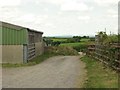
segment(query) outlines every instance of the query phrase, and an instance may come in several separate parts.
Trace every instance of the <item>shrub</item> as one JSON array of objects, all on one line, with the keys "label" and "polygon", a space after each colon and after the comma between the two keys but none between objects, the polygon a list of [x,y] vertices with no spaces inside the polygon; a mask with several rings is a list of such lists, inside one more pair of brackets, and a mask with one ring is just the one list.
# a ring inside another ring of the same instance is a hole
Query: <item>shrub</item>
[{"label": "shrub", "polygon": [[78,55],[78,52],[71,47],[65,46],[50,46],[47,50],[46,52],[51,54],[60,55]]},{"label": "shrub", "polygon": [[74,49],[79,52],[81,51],[84,52],[87,50],[87,44],[82,44],[78,46],[73,46],[73,50]]}]

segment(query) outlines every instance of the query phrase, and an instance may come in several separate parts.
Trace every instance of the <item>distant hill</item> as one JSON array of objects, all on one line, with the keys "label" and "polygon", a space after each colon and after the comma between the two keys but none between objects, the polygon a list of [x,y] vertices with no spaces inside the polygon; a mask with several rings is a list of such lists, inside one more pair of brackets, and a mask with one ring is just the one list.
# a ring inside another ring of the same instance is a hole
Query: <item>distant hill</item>
[{"label": "distant hill", "polygon": [[[71,36],[73,35],[64,35],[62,36],[43,36],[46,37],[59,38],[71,38],[76,35]],[[93,38],[96,36],[91,35],[88,37]],[[84,36],[82,35],[77,35],[80,36]]]},{"label": "distant hill", "polygon": [[50,37],[61,38],[72,38],[74,36],[70,35],[67,35],[63,36],[44,36],[46,37]]}]

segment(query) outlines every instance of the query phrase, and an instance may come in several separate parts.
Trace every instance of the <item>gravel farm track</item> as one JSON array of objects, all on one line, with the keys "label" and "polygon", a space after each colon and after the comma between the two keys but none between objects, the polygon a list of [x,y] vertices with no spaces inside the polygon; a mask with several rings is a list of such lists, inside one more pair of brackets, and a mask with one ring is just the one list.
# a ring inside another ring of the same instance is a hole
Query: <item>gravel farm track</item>
[{"label": "gravel farm track", "polygon": [[39,64],[32,66],[25,67],[9,68],[2,68],[2,87],[5,88],[82,88],[85,80],[86,76],[85,64],[80,60],[80,56],[56,56],[48,59]]}]

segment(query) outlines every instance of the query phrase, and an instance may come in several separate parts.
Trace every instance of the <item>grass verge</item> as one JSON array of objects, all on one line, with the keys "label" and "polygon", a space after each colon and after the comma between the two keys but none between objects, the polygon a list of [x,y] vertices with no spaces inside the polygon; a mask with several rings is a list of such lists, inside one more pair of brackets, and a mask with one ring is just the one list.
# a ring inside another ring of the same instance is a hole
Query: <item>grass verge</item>
[{"label": "grass verge", "polygon": [[86,88],[118,88],[118,74],[110,68],[107,67],[106,69],[102,63],[100,63],[100,62],[88,57],[89,56],[85,56],[81,58],[82,61],[86,63],[87,75],[87,79],[84,86]]}]

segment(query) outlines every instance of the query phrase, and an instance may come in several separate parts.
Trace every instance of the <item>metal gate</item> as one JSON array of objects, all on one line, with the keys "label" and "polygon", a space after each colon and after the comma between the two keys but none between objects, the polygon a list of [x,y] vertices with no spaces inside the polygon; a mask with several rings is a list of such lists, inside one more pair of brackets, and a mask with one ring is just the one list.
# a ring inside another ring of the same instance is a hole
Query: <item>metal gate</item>
[{"label": "metal gate", "polygon": [[23,47],[23,63],[27,63],[27,57],[28,57],[27,53],[28,51],[27,44],[24,44]]},{"label": "metal gate", "polygon": [[28,47],[27,56],[28,54],[27,60],[30,60],[34,58],[35,56],[35,43],[31,44],[29,44]]}]

